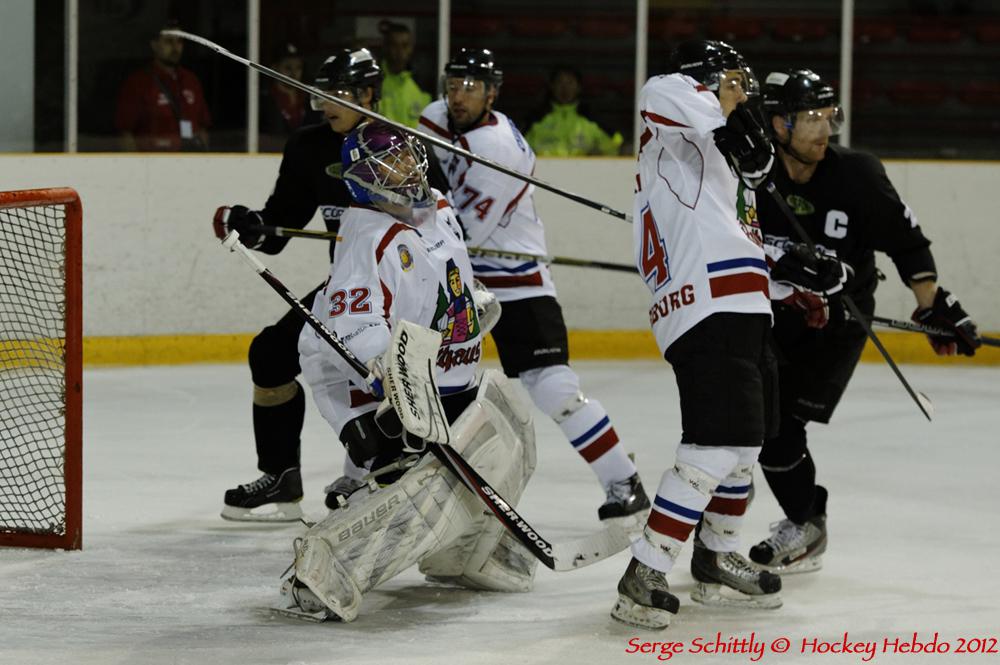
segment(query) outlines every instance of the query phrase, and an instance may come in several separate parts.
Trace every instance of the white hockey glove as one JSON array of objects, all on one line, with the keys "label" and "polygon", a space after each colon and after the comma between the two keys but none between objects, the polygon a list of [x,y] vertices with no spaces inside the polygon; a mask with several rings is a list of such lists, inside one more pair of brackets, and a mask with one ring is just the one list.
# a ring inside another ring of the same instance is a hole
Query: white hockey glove
[{"label": "white hockey glove", "polygon": [[474,280],[473,298],[476,308],[477,317],[479,321],[481,334],[484,336],[493,328],[500,318],[502,312],[502,308],[494,293],[488,290],[478,279]]}]

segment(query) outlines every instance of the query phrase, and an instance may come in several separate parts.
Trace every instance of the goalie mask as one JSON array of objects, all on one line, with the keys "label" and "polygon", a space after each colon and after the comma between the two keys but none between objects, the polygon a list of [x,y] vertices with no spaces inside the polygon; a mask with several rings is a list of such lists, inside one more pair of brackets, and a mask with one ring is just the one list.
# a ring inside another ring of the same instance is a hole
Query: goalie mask
[{"label": "goalie mask", "polygon": [[413,209],[428,207],[434,202],[426,176],[428,164],[425,148],[419,141],[387,124],[379,122],[368,122],[362,124],[346,136],[342,148],[343,178],[353,198],[357,203],[377,206],[395,215],[409,216]]}]

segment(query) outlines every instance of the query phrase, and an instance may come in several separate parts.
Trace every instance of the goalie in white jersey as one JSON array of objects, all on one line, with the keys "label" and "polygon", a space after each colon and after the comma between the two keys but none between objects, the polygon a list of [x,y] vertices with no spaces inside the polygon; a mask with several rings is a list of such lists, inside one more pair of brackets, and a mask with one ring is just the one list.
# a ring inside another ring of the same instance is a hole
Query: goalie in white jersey
[{"label": "goalie in white jersey", "polygon": [[[351,352],[381,377],[384,367],[397,366],[403,338],[392,334],[406,322],[441,332],[434,373],[447,420],[454,424],[453,443],[475,469],[489,475],[505,498],[516,503],[534,467],[534,439],[530,416],[497,372],[487,373],[479,386],[476,371],[482,351],[482,337],[499,315],[499,306],[487,291],[474,294],[476,285],[456,217],[442,195],[428,186],[426,153],[416,140],[381,122],[361,124],[345,138],[342,155],[343,177],[354,201],[341,218],[336,259],[324,288],[315,298],[312,313],[341,339]],[[379,408],[364,379],[308,325],[299,337],[300,362],[318,408],[345,445],[355,466],[372,471],[370,488],[361,486],[296,542],[294,573],[281,587],[292,603],[279,611],[319,619],[355,620],[364,593],[416,563],[427,576],[479,590],[530,591],[537,561],[484,510],[478,498],[463,488],[455,474],[442,469],[433,455],[403,457],[404,453],[423,452],[424,444],[403,432],[393,409]],[[421,394],[415,380],[404,387]]]},{"label": "goalie in white jersey", "polygon": [[[442,342],[437,359],[437,382],[449,420],[453,420],[475,397],[476,371],[482,352],[483,330],[473,297],[474,278],[457,221],[446,199],[426,184],[426,156],[420,143],[381,123],[365,123],[349,135],[343,146],[344,179],[355,202],[342,215],[336,255],[327,283],[314,301],[313,314],[338,336],[361,362],[372,363],[387,350],[395,322],[405,320],[442,331]],[[299,339],[300,362],[317,406],[347,448],[350,459],[360,469],[374,469],[394,461],[403,451],[403,439],[386,436],[375,422],[376,397],[366,391],[365,381],[309,327],[304,327]]]},{"label": "goalie in white jersey", "polygon": [[[476,276],[503,303],[503,315],[492,332],[506,376],[519,378],[537,407],[558,424],[568,440],[597,476],[608,497],[597,513],[600,519],[636,520],[650,505],[635,468],[619,439],[606,411],[597,400],[586,398],[580,390],[579,378],[569,366],[567,332],[549,270],[545,263],[476,256],[472,264]],[[508,116],[493,109],[503,77],[490,51],[481,49],[461,49],[446,65],[444,75],[445,99],[433,102],[423,111],[418,128],[464,149],[525,174],[533,173],[536,155]],[[546,254],[544,231],[533,202],[533,185],[440,148],[434,148],[450,187],[449,198],[459,214],[469,246],[533,254]]]},{"label": "goalie in white jersey", "polygon": [[650,78],[639,95],[639,111],[645,126],[640,141],[634,209],[636,265],[652,293],[650,321],[661,351],[674,370],[680,395],[683,432],[673,467],[663,474],[644,533],[632,546],[633,558],[618,586],[619,599],[611,614],[621,621],[653,628],[665,627],[679,607],[678,599],[669,592],[666,579],[687,539],[698,524],[691,570],[697,583],[691,598],[705,604],[780,607],[781,578],[758,569],[737,553],[740,529],[751,486],[753,469],[764,439],[774,426],[776,363],[769,347],[771,312],[768,272],[752,189],[763,182],[773,162],[773,147],[744,104],[757,83],[742,57],[729,45],[709,40],[680,44],[671,56],[672,74]]}]

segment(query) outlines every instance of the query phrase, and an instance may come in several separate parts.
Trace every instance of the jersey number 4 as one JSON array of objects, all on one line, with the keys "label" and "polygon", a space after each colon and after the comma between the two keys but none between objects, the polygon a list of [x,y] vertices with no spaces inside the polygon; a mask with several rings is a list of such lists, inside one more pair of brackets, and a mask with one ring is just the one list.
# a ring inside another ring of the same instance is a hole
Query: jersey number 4
[{"label": "jersey number 4", "polygon": [[348,290],[339,290],[331,294],[329,316],[334,317],[338,316],[349,310],[350,314],[366,314],[372,311],[371,304],[369,300],[371,292],[369,288],[356,288]]},{"label": "jersey number 4", "polygon": [[640,262],[642,274],[645,280],[654,290],[659,288],[670,281],[670,277],[666,252],[663,240],[660,236],[650,209],[648,205],[643,211],[641,220],[642,226],[642,238]]}]

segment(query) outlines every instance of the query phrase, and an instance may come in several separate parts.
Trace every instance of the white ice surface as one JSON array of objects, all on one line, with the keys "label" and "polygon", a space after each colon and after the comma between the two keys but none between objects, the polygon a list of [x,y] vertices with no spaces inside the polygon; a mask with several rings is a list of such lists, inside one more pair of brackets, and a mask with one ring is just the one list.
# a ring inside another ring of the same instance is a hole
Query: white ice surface
[{"label": "white ice surface", "polygon": [[[250,424],[248,371],[239,365],[99,370],[85,372],[84,551],[0,550],[0,664],[326,663],[626,663],[659,662],[656,654],[627,653],[629,639],[691,641],[697,637],[791,637],[793,650],[781,656],[769,652],[757,663],[863,662],[860,656],[803,656],[796,653],[802,638],[877,640],[919,632],[927,640],[936,632],[955,649],[959,637],[1000,637],[1000,577],[994,567],[1000,549],[996,481],[1000,457],[1000,370],[903,367],[912,382],[935,400],[936,422],[927,424],[884,365],[862,365],[831,426],[809,428],[820,481],[830,488],[829,517],[830,546],[822,572],[785,578],[783,609],[751,612],[708,610],[687,599],[692,583],[685,554],[671,578],[683,605],[668,631],[649,632],[618,625],[608,617],[627,553],[579,571],[557,574],[540,567],[534,592],[522,595],[484,594],[429,585],[413,569],[370,594],[354,624],[306,624],[271,616],[263,609],[277,600],[279,576],[291,561],[291,540],[303,527],[240,525],[218,517],[224,489],[257,477]],[[672,460],[680,429],[676,389],[666,363],[578,363],[586,393],[603,401],[651,491]],[[538,414],[538,468],[519,507],[540,531],[554,539],[592,530],[603,495],[596,481],[552,423]],[[338,475],[343,451],[310,403],[304,435],[303,458],[306,514],[322,514],[322,487]],[[744,531],[745,548],[765,536],[780,512],[758,473],[758,492]],[[1000,655],[879,655],[872,662],[931,663],[996,662]],[[751,655],[710,656],[683,652],[673,662],[751,662]]]}]

